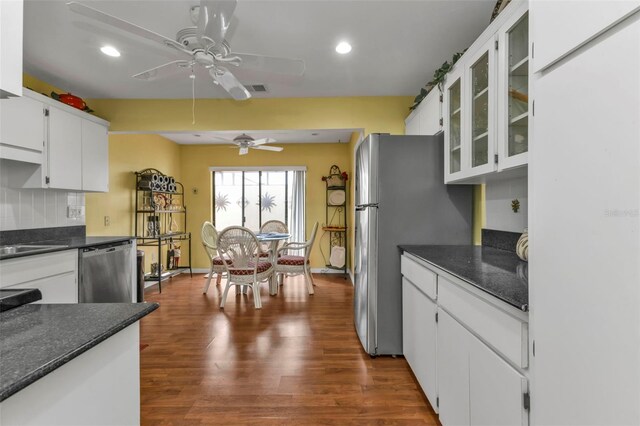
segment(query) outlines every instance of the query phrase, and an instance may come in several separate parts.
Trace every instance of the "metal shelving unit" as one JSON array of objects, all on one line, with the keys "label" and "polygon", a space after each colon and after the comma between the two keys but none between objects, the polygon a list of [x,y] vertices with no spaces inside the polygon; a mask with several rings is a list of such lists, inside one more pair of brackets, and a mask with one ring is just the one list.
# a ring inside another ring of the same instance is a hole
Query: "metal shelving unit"
[{"label": "metal shelving unit", "polygon": [[[192,277],[191,254],[191,233],[186,231],[187,227],[187,210],[184,204],[184,188],[181,183],[173,181],[157,169],[150,168],[135,172],[136,178],[135,213],[134,224],[138,247],[157,247],[157,264],[156,273],[145,273],[145,282],[156,282],[161,293],[161,282],[188,270]],[[187,265],[174,265],[173,262],[180,261],[182,257],[175,257],[175,246],[187,243]],[[166,247],[166,263],[163,265],[163,251]]]},{"label": "metal shelving unit", "polygon": [[[347,277],[348,246],[347,235],[348,226],[347,225],[347,180],[340,170],[338,166],[335,165],[330,168],[329,176],[324,178],[326,185],[326,217],[325,224],[322,228],[325,233],[329,235],[329,248],[330,258],[333,247],[343,247],[345,259],[344,266],[340,267],[333,266],[330,261],[326,263],[326,267],[330,269],[341,270]],[[338,191],[342,191],[344,197],[341,196],[337,198],[344,198],[343,203],[337,203],[333,202],[332,198]]]}]

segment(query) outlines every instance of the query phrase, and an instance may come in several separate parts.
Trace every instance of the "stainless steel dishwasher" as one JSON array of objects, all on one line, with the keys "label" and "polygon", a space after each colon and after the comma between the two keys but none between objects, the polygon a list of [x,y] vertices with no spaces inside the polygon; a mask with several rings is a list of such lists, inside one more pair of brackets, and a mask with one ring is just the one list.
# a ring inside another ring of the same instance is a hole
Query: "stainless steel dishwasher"
[{"label": "stainless steel dishwasher", "polygon": [[80,249],[79,254],[79,303],[129,303],[134,302],[133,293],[135,286],[135,252],[132,240],[93,246]]}]

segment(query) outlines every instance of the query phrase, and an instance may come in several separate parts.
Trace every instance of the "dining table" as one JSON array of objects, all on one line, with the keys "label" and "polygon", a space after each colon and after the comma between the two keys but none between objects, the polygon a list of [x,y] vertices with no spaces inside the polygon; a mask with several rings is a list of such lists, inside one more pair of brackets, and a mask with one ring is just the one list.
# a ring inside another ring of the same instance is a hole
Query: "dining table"
[{"label": "dining table", "polygon": [[[271,262],[274,267],[277,261],[277,251],[279,242],[288,240],[291,236],[290,234],[286,233],[268,232],[270,233],[259,233],[255,234],[257,238],[260,243],[269,243],[269,262]],[[269,279],[269,295],[277,295],[278,291],[278,285],[277,278],[274,272]]]}]

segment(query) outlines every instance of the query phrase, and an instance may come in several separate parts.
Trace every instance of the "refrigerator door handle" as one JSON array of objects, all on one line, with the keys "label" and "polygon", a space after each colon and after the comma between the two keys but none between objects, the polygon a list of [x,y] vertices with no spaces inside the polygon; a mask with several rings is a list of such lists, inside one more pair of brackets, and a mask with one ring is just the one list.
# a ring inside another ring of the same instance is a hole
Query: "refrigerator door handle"
[{"label": "refrigerator door handle", "polygon": [[356,206],[356,211],[364,211],[365,209],[371,207],[376,208],[380,207],[378,203],[368,203],[370,204],[365,204]]}]

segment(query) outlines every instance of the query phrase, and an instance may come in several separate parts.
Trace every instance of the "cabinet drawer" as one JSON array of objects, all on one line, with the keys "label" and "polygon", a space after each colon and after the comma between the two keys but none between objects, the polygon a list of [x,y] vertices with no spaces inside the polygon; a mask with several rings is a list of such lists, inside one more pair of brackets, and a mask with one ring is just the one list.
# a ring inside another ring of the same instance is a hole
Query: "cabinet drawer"
[{"label": "cabinet drawer", "polygon": [[524,368],[528,368],[528,324],[523,321],[512,316],[495,306],[483,300],[443,277],[439,277],[438,301],[441,306],[482,340],[491,346],[516,365]]},{"label": "cabinet drawer", "polygon": [[437,274],[429,270],[415,261],[404,255],[401,255],[401,274],[413,283],[416,287],[430,298],[434,300],[436,299],[437,292],[436,288],[437,278]]},{"label": "cabinet drawer", "polygon": [[0,287],[4,288],[40,279],[77,271],[78,250],[69,250],[64,251],[4,260],[0,263]]}]

